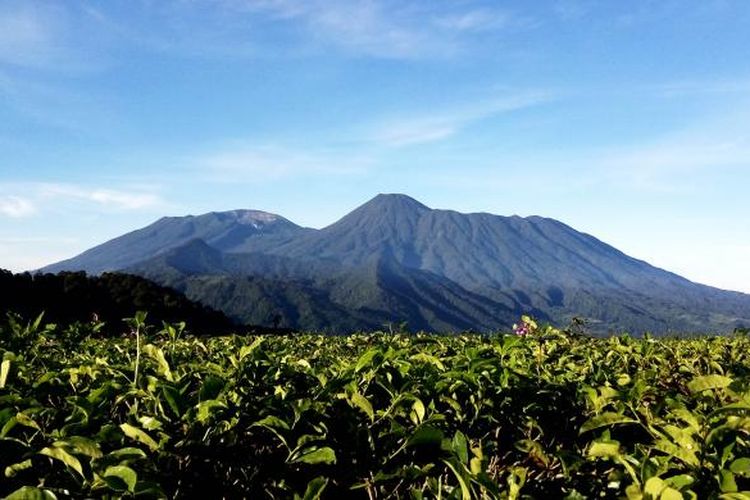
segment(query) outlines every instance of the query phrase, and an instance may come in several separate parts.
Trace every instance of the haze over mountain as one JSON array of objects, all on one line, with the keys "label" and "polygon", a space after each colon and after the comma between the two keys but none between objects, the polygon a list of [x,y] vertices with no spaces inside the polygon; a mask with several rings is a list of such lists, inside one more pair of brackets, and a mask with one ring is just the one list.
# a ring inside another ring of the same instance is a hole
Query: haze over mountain
[{"label": "haze over mountain", "polygon": [[190,298],[221,310],[234,319],[256,324],[278,323],[286,327],[333,331],[381,328],[387,323],[408,322],[409,328],[445,331],[472,329],[486,331],[509,327],[519,314],[530,313],[563,326],[575,316],[586,318],[594,331],[669,332],[727,331],[750,322],[750,296],[697,284],[627,255],[589,235],[581,233],[556,220],[540,217],[506,217],[483,213],[464,214],[448,210],[434,210],[403,194],[379,195],[329,226],[319,230],[299,227],[278,215],[246,210],[164,219],[91,249],[74,258],[46,267],[42,271],[83,270],[93,274],[114,270],[130,272],[180,290]]}]

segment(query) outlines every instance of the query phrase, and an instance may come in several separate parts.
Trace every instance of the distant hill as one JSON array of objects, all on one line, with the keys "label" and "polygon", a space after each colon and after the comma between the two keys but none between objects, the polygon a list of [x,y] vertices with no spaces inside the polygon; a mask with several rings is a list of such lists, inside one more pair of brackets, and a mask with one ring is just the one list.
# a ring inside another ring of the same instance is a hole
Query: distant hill
[{"label": "distant hill", "polygon": [[42,271],[48,273],[85,270],[88,274],[99,274],[103,272],[121,270],[182,245],[194,239],[201,239],[216,248],[227,252],[242,251],[246,246],[252,248],[258,245],[260,239],[271,244],[283,244],[294,236],[308,231],[279,216],[256,210],[235,210],[227,212],[213,212],[198,216],[174,217],[165,217],[142,229],[134,231],[91,249],[73,258],[45,267]]},{"label": "distant hill", "polygon": [[43,270],[85,270],[93,273],[115,269],[131,272],[183,291],[188,297],[221,310],[237,321],[268,324],[274,320],[286,327],[338,331],[380,328],[385,323],[407,322],[412,329],[450,331],[471,329],[485,331],[509,327],[521,313],[530,313],[563,326],[576,317],[585,318],[593,331],[670,332],[724,332],[750,323],[750,296],[697,284],[633,258],[587,234],[581,233],[554,219],[539,217],[505,217],[484,213],[464,214],[448,210],[434,210],[403,194],[377,195],[332,225],[319,230],[302,228],[279,216],[256,211],[239,211],[163,219],[145,228],[129,233]]},{"label": "distant hill", "polygon": [[89,322],[95,317],[106,324],[105,329],[112,333],[122,332],[124,328],[123,318],[132,317],[139,309],[148,311],[148,324],[160,325],[162,321],[172,322],[185,321],[188,328],[197,333],[221,333],[243,329],[222,313],[187,299],[183,294],[156,284],[138,276],[115,273],[105,273],[97,277],[88,277],[82,272],[64,272],[57,275],[49,274],[16,274],[0,269],[0,313],[16,313],[27,319],[32,319],[43,312],[45,321],[55,323]]}]

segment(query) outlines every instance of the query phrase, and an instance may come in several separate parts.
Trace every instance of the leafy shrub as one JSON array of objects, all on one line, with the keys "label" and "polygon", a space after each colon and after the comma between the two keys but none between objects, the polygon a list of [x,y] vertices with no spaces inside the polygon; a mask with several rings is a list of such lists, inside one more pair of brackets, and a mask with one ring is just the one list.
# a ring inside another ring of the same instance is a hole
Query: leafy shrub
[{"label": "leafy shrub", "polygon": [[145,315],[138,315],[122,338],[93,337],[97,324],[47,325],[10,316],[0,329],[0,496],[35,498],[102,496],[118,497],[383,498],[589,498],[607,496],[633,499],[710,498],[746,498],[750,489],[750,338],[742,335],[720,338],[671,339],[587,338],[536,325],[519,335],[455,336],[376,334],[329,337],[317,335],[197,337],[183,334],[184,326],[165,324],[160,331],[145,326]]}]

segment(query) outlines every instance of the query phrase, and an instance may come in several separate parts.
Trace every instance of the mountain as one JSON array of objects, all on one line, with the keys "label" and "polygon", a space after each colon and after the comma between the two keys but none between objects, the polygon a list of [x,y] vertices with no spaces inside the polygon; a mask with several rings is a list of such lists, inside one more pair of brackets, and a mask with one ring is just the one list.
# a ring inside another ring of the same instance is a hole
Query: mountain
[{"label": "mountain", "polygon": [[361,266],[342,266],[324,258],[301,260],[259,253],[230,254],[218,251],[201,240],[193,240],[180,247],[126,270],[185,293],[187,297],[223,311],[234,320],[246,324],[270,324],[277,318],[281,326],[303,326],[307,329],[332,332],[379,329],[390,323],[408,322],[410,328],[441,331],[479,329],[490,330],[501,324],[508,324],[516,318],[515,310],[511,307],[466,290],[452,281],[430,272],[405,267],[388,258],[374,258]]},{"label": "mountain", "polygon": [[42,268],[42,272],[53,273],[66,270],[71,271],[84,270],[91,274],[96,274],[123,269],[160,254],[181,246],[193,239],[201,239],[218,249],[225,251],[242,251],[245,246],[253,246],[255,240],[262,239],[269,242],[282,243],[306,230],[277,215],[255,210],[236,210],[227,212],[213,212],[198,216],[174,217],[165,217],[142,229],[131,232],[93,248],[73,258]]},{"label": "mountain", "polygon": [[444,331],[472,329],[484,331],[507,327],[523,312],[563,325],[575,317],[585,317],[594,331],[628,330],[634,332],[726,331],[750,323],[750,296],[697,284],[627,255],[601,241],[551,218],[506,216],[483,213],[468,214],[430,208],[403,194],[381,194],[322,230],[302,228],[279,216],[255,211],[238,211],[165,219],[94,248],[74,258],[49,267],[44,270],[84,270],[91,273],[120,268],[183,291],[190,298],[220,309],[236,320],[254,323],[279,322],[293,328],[339,331],[379,328],[385,323],[408,322],[411,328]]}]

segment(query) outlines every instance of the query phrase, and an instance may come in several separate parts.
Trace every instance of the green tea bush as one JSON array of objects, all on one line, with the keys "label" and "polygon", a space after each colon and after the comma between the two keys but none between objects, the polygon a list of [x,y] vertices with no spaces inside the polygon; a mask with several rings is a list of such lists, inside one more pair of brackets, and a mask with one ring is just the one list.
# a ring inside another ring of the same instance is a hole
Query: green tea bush
[{"label": "green tea bush", "polygon": [[121,338],[95,336],[96,324],[48,325],[11,316],[0,327],[0,494],[10,498],[121,497],[292,498],[626,498],[631,499],[750,498],[750,339],[745,335],[683,339],[588,338],[541,326],[526,317],[515,334],[438,336],[376,333],[335,337],[318,335],[197,337],[183,334],[184,325],[146,326],[143,314],[129,321]]}]

